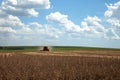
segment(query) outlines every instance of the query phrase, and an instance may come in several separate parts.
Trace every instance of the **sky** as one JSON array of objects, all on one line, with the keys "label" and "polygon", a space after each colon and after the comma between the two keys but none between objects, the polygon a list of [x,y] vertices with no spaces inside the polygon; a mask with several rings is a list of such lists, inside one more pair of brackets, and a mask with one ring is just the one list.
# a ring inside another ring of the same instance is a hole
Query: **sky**
[{"label": "sky", "polygon": [[120,48],[120,1],[118,0],[91,0],[93,1],[87,0],[76,0],[78,1],[72,0],[0,0],[0,46],[41,46],[45,45],[52,46],[84,46],[95,47],[116,48]]}]

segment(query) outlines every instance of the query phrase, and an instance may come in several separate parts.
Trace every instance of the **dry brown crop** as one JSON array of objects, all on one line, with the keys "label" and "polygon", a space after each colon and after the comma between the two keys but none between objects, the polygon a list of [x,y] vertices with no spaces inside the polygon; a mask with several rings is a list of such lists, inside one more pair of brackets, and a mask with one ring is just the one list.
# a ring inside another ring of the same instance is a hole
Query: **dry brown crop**
[{"label": "dry brown crop", "polygon": [[16,54],[8,57],[4,56],[0,56],[0,80],[120,80],[120,59],[114,58],[90,57],[72,56],[59,56],[41,55],[30,55],[20,54]]}]

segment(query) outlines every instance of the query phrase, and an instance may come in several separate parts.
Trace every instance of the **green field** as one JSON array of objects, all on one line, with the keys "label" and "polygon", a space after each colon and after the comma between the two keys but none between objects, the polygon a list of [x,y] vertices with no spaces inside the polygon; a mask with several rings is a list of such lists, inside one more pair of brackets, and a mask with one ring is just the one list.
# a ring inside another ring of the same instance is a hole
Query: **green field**
[{"label": "green field", "polygon": [[[67,51],[80,50],[120,50],[120,49],[110,48],[105,48],[91,47],[84,47],[70,46],[54,46],[49,48],[53,51]],[[40,50],[41,48],[42,50],[42,46],[3,46],[5,47],[1,46],[0,48],[0,52],[7,52],[20,51],[26,51],[24,52],[29,51],[35,52]]]},{"label": "green field", "polygon": [[13,51],[18,52],[19,50],[19,52],[23,51],[21,52],[26,51],[38,51],[39,49],[39,47],[37,46],[3,46],[5,47],[0,47],[0,52],[15,52]]},{"label": "green field", "polygon": [[105,48],[93,47],[82,47],[70,46],[55,46],[54,48],[53,46],[53,51],[67,51],[80,50],[120,50],[120,49],[110,48]]}]

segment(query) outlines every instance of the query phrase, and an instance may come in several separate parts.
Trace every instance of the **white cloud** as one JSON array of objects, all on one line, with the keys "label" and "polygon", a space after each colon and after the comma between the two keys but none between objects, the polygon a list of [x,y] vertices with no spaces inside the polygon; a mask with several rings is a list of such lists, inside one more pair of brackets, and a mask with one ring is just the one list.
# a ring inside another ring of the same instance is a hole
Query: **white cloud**
[{"label": "white cloud", "polygon": [[0,37],[1,35],[0,40],[3,40],[1,41],[12,38],[13,40],[16,39],[20,40],[23,39],[21,40],[27,39],[31,40],[39,38],[37,39],[55,39],[60,37],[62,33],[60,30],[49,25],[45,24],[45,26],[43,23],[43,25],[37,22],[34,22],[30,23],[27,25],[21,21],[19,17],[24,16],[38,16],[39,13],[34,9],[48,9],[50,8],[50,4],[49,0],[23,0],[25,1],[17,0],[4,0],[2,3],[0,10]]},{"label": "white cloud", "polygon": [[[10,37],[12,38],[16,38],[18,36],[15,37],[15,34],[17,34],[17,32],[15,28],[22,27],[24,25],[18,17],[6,14],[6,13],[1,10],[0,11],[0,35],[1,33],[0,37],[3,39],[7,39],[7,37],[11,38]],[[13,36],[14,34],[14,37]]]},{"label": "white cloud", "polygon": [[30,29],[23,23],[21,21],[17,16],[10,15],[5,13],[4,11],[0,10],[0,38],[1,36],[0,41],[1,39],[4,40],[9,38],[10,40],[11,38],[14,39],[18,39],[19,37],[18,33],[19,34],[26,34],[32,32],[32,30]]},{"label": "white cloud", "polygon": [[10,27],[0,27],[0,33],[15,33],[17,32]]},{"label": "white cloud", "polygon": [[80,32],[81,30],[80,26],[75,24],[70,20],[69,20],[67,15],[62,14],[59,12],[53,12],[55,13],[51,13],[47,16],[46,17],[46,18],[48,21],[57,23],[62,26],[64,27],[67,32]]},{"label": "white cloud", "polygon": [[89,35],[87,36],[91,35],[99,37],[104,37],[106,30],[104,26],[100,24],[101,20],[102,19],[100,19],[96,16],[92,17],[88,16],[88,17],[84,19],[85,20],[81,22],[81,24],[83,28],[82,29],[84,30],[84,34]]},{"label": "white cloud", "polygon": [[118,3],[107,5],[106,3],[106,5],[108,9],[105,13],[105,17],[111,18],[109,17],[111,17],[115,18],[120,19],[120,14],[119,16],[120,10],[120,1],[116,2]]},{"label": "white cloud", "polygon": [[112,28],[108,28],[110,29],[107,29],[106,36],[107,39],[114,39],[119,40],[120,38]]},{"label": "white cloud", "polygon": [[[50,8],[50,4],[49,0],[23,0],[25,1],[17,0],[3,0],[1,5],[0,12],[0,32],[1,34],[2,32],[1,37],[3,37],[7,34],[10,38],[10,34],[12,38],[13,34],[17,34],[13,36],[17,36],[15,37],[19,36],[20,39],[22,36],[27,38],[31,36],[30,35],[34,36],[39,37],[42,35],[52,36],[52,37],[56,36],[54,37],[58,38],[57,33],[54,35],[53,34],[54,30],[52,29],[48,29],[51,31],[48,31],[47,26],[45,29],[45,26],[40,24],[36,22],[29,23],[28,25],[27,25],[21,21],[19,17],[22,16],[33,16],[37,17],[39,13],[34,9],[48,9]],[[6,38],[7,40],[7,35]]]},{"label": "white cloud", "polygon": [[63,24],[69,21],[68,18],[68,16],[60,13],[61,12],[53,12],[55,13],[51,13],[47,16],[46,17],[47,20],[60,23],[61,24]]},{"label": "white cloud", "polygon": [[8,14],[10,14],[16,16],[33,16],[37,17],[39,13],[34,9],[49,9],[50,7],[50,1],[48,0],[3,0],[1,7],[2,10]]},{"label": "white cloud", "polygon": [[15,31],[17,31],[17,34],[33,34],[33,30],[30,28],[26,26],[25,26],[20,29]]},{"label": "white cloud", "polygon": [[67,34],[68,33],[70,34],[68,35],[79,36],[92,36],[96,37],[94,36],[100,37],[104,37],[105,35],[106,30],[103,25],[100,24],[101,20],[102,19],[100,19],[96,16],[92,17],[88,16],[88,17],[84,19],[85,20],[81,22],[81,28],[80,25],[76,25],[75,23],[68,19],[68,16],[60,13],[61,12],[53,12],[55,13],[51,13],[47,16],[46,17],[47,20],[54,23],[58,23],[59,25],[64,27]]},{"label": "white cloud", "polygon": [[32,22],[31,24],[30,22],[28,26],[32,29],[39,29],[43,28],[43,25],[37,22]]},{"label": "white cloud", "polygon": [[58,38],[63,34],[62,31],[59,30],[59,29],[52,27],[50,26],[52,25],[45,25],[45,36],[46,34],[48,38]]},{"label": "white cloud", "polygon": [[111,24],[112,34],[113,32],[114,36],[112,39],[120,39],[120,1],[117,2],[113,4],[107,5],[106,3],[108,10],[104,13],[106,14],[104,14],[107,20],[107,22]]},{"label": "white cloud", "polygon": [[[105,13],[106,20],[109,22],[111,27],[107,28],[102,23],[103,20],[96,16],[93,17],[89,16],[84,19],[81,23],[80,25],[75,24],[74,22],[70,20],[68,15],[63,14],[59,12],[53,12],[46,16],[46,20],[48,21],[48,23],[49,24],[41,24],[37,22],[31,22],[27,24],[23,23],[20,19],[19,17],[24,16],[32,16],[37,17],[39,13],[39,12],[36,11],[36,9],[48,9],[50,8],[50,4],[49,0],[10,0],[3,0],[0,10],[0,41],[1,39],[1,38],[5,40],[11,37],[13,39],[29,39],[33,40],[34,39],[38,39],[43,38],[43,40],[52,39],[57,39],[61,37],[62,36],[67,36],[67,38],[70,34],[70,37],[76,38],[89,37],[95,37],[113,39],[120,39],[120,14],[119,16],[120,10],[120,1],[114,4],[107,5],[108,9]],[[51,23],[49,23],[49,22],[53,22]],[[58,27],[56,25],[57,23]]]},{"label": "white cloud", "polygon": [[120,27],[120,1],[116,2],[118,3],[107,5],[108,10],[104,13],[106,14],[104,14],[107,19],[107,20],[111,25],[115,26]]},{"label": "white cloud", "polygon": [[0,17],[0,23],[1,21],[0,26],[1,27],[14,27],[23,26],[24,25],[19,18],[11,15],[8,15],[4,16],[0,15],[1,16],[3,17]]},{"label": "white cloud", "polygon": [[5,18],[3,17],[8,15],[0,9],[0,18]]},{"label": "white cloud", "polygon": [[31,23],[28,25],[30,29],[31,27],[32,31],[33,29],[34,35],[41,35],[45,37],[46,38],[59,38],[62,34],[62,33],[59,29],[55,28],[50,25],[47,24],[43,25],[39,23],[35,22],[34,22],[32,23]]},{"label": "white cloud", "polygon": [[8,42],[13,39],[13,40],[17,38],[17,36],[15,36],[16,32],[15,30],[10,27],[0,27],[0,43],[1,41],[0,45],[7,45],[7,41]]}]

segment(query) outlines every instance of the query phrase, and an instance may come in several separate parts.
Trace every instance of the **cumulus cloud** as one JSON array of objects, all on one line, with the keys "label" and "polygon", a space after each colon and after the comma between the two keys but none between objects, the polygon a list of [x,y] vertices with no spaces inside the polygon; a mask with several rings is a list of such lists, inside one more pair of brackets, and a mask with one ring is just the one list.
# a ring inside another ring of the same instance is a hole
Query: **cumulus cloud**
[{"label": "cumulus cloud", "polygon": [[105,13],[106,14],[104,14],[107,20],[107,22],[111,24],[112,33],[114,34],[114,38],[112,39],[120,39],[120,1],[117,2],[113,4],[108,4],[110,5],[106,4],[108,9]]},{"label": "cumulus cloud", "polygon": [[47,20],[51,22],[58,23],[59,25],[64,27],[67,34],[69,32],[70,35],[77,36],[96,36],[97,35],[99,37],[104,37],[106,30],[103,25],[100,24],[101,20],[101,19],[96,16],[92,17],[88,16],[88,17],[84,19],[85,20],[81,22],[81,28],[80,25],[76,25],[75,23],[68,19],[68,16],[60,13],[61,12],[53,12],[55,13],[51,13],[47,16],[46,17]]},{"label": "cumulus cloud", "polygon": [[46,18],[48,21],[57,23],[62,26],[64,27],[67,32],[80,32],[81,30],[80,26],[75,24],[70,20],[69,20],[67,15],[62,14],[59,12],[53,12],[55,13],[51,13],[47,16],[46,17]]},{"label": "cumulus cloud", "polygon": [[0,9],[0,18],[3,18],[8,15]]},{"label": "cumulus cloud", "polygon": [[[110,27],[108,28],[102,24],[102,20],[96,16],[91,17],[91,16],[86,17],[81,23],[81,25],[76,25],[75,23],[68,19],[68,15],[65,15],[59,12],[53,12],[55,13],[50,13],[50,14],[46,16],[46,19],[50,22],[52,22],[52,24],[60,24],[57,26],[62,26],[65,30],[66,34],[67,34],[74,37],[77,36],[75,37],[85,36],[89,37],[87,36],[96,37],[103,38],[116,39],[120,39],[118,34],[120,33],[117,33],[118,29],[115,29],[114,27],[114,29]],[[65,32],[63,31],[62,31],[63,33]]]},{"label": "cumulus cloud", "polygon": [[106,30],[104,26],[100,24],[101,20],[101,19],[96,16],[92,17],[88,16],[88,17],[84,19],[85,20],[81,22],[81,24],[83,28],[82,28],[84,32],[84,34],[89,35],[87,36],[91,35],[95,36],[95,35],[99,37],[104,37]]},{"label": "cumulus cloud", "polygon": [[120,19],[120,14],[119,16],[120,10],[120,1],[116,2],[118,3],[110,4],[111,5],[106,4],[106,5],[108,9],[105,13],[105,17],[109,18],[113,18]]},{"label": "cumulus cloud", "polygon": [[[0,23],[0,33],[2,38],[3,37],[6,36],[6,38],[3,39],[7,39],[7,37],[10,37],[11,34],[11,37],[13,38],[12,36],[14,35],[14,38],[16,36],[16,37],[19,36],[20,37],[20,36],[22,37],[22,36],[25,37],[26,36],[27,39],[28,39],[28,37],[30,37],[31,34],[32,36],[37,36],[37,37],[40,36],[44,34],[44,36],[51,36],[56,38],[58,38],[57,32],[56,32],[56,35],[54,31],[55,31],[54,28],[52,28],[50,29],[49,27],[45,27],[45,26],[36,22],[32,22],[32,23],[30,23],[27,25],[21,21],[19,17],[21,17],[21,16],[35,16],[35,17],[38,16],[39,12],[36,11],[35,9],[49,9],[50,8],[50,1],[49,0],[24,0],[24,1],[21,1],[21,0],[3,0],[0,8],[0,21],[1,23]],[[10,36],[6,36],[6,34]],[[55,34],[53,35],[53,33]],[[49,28],[49,29],[48,29]],[[15,35],[14,35],[15,34]]]},{"label": "cumulus cloud", "polygon": [[[63,26],[65,30],[66,33],[70,32],[69,33],[70,35],[77,36],[77,37],[80,36],[86,36],[99,37],[113,39],[120,39],[120,14],[119,16],[120,10],[120,1],[116,2],[118,3],[107,5],[108,10],[106,10],[104,16],[105,14],[106,21],[110,23],[109,25],[104,25],[105,22],[96,16],[93,17],[89,16],[82,21],[81,24],[82,25],[76,25],[75,23],[68,19],[68,15],[65,15],[59,12],[50,13],[47,17],[46,15],[46,19],[50,22],[56,23],[60,25],[58,26]],[[110,27],[107,26],[112,26]]]},{"label": "cumulus cloud", "polygon": [[120,38],[115,31],[111,28],[109,28],[108,30],[107,28],[106,37],[108,39],[114,39],[119,40]]},{"label": "cumulus cloud", "polygon": [[24,25],[19,18],[15,16],[9,15],[4,16],[0,15],[1,16],[3,17],[0,17],[0,23],[1,21],[0,26],[1,27],[14,27],[23,26]]},{"label": "cumulus cloud", "polygon": [[62,34],[62,33],[59,29],[55,28],[51,25],[46,24],[44,25],[41,24],[36,22],[32,22],[34,23],[31,23],[28,25],[30,29],[31,28],[33,30],[34,34],[39,35],[45,36],[43,37],[45,38],[59,38]]},{"label": "cumulus cloud", "polygon": [[20,29],[15,31],[17,31],[17,34],[32,34],[33,32],[34,31],[30,28],[26,26],[25,26]]},{"label": "cumulus cloud", "polygon": [[45,25],[45,34],[46,32],[45,36],[46,34],[48,38],[58,38],[63,34],[62,31],[58,30],[60,29],[55,28],[50,25]]},{"label": "cumulus cloud", "polygon": [[17,33],[15,29],[14,28],[19,26],[19,27],[23,25],[23,24],[19,18],[15,16],[9,15],[4,12],[1,10],[0,11],[0,38],[1,36],[0,40],[5,41],[6,41],[6,39],[10,38],[10,37],[15,39],[16,38],[15,35]]},{"label": "cumulus cloud", "polygon": [[16,39],[18,37],[14,35],[16,34],[16,30],[13,29],[10,27],[0,27],[0,43],[1,41],[0,45],[4,45],[5,44],[11,39]]},{"label": "cumulus cloud", "polygon": [[[0,10],[0,23],[1,21],[0,26],[0,34],[2,35],[0,35],[2,39],[6,39],[11,37],[12,38],[14,39],[18,36],[14,35],[18,33],[17,30],[17,29],[21,29],[25,24],[21,22],[21,20],[16,16],[10,15],[5,13],[4,11]],[[16,37],[15,38],[15,36],[16,36]]]},{"label": "cumulus cloud", "polygon": [[10,27],[0,27],[0,33],[15,33],[17,32]]},{"label": "cumulus cloud", "polygon": [[37,17],[39,13],[34,9],[49,9],[50,7],[50,1],[48,0],[22,0],[24,1],[20,0],[3,0],[1,7],[2,10],[8,14],[10,14],[16,16],[33,16]]},{"label": "cumulus cloud", "polygon": [[107,5],[108,10],[104,13],[106,14],[104,14],[107,19],[108,22],[114,26],[120,27],[120,1],[116,2],[118,3]]},{"label": "cumulus cloud", "polygon": [[[38,39],[38,40],[42,39],[44,40],[55,39],[59,38],[62,34],[62,33],[59,29],[55,28],[51,25],[45,24],[41,24],[37,22],[31,22],[27,24],[23,22],[22,21],[20,18],[22,16],[32,16],[37,17],[39,13],[39,12],[36,11],[36,9],[48,9],[50,8],[50,4],[49,0],[23,0],[25,1],[17,0],[3,0],[0,8],[0,23],[1,21],[0,26],[0,41],[2,41],[2,43],[0,45],[3,43],[6,43],[10,41],[10,40],[14,41],[12,40],[18,40],[16,41],[23,40],[31,40]],[[9,38],[9,41],[8,40]]]},{"label": "cumulus cloud", "polygon": [[[48,0],[23,0],[25,1],[17,0],[3,0],[0,9],[0,41],[1,39],[3,40],[8,39],[7,37],[14,39],[14,38],[16,39],[20,38],[21,39],[35,39],[39,38],[48,39],[57,39],[61,37],[62,36],[70,35],[72,37],[77,38],[81,38],[81,36],[90,37],[96,37],[114,39],[120,39],[120,14],[119,16],[120,10],[120,1],[114,4],[107,5],[108,11],[107,9],[104,15],[106,19],[107,22],[110,23],[111,28],[103,24],[102,23],[103,20],[96,16],[91,17],[91,16],[86,17],[83,21],[81,21],[80,25],[75,24],[74,22],[70,20],[68,15],[63,14],[59,12],[53,12],[46,16],[46,20],[49,22],[47,24],[43,24],[36,22],[31,22],[27,24],[22,22],[20,18],[18,17],[25,16],[32,16],[37,17],[39,13],[36,9],[49,9],[50,7],[50,1]],[[55,27],[54,24],[56,24],[58,25],[58,27],[55,25]]]}]

